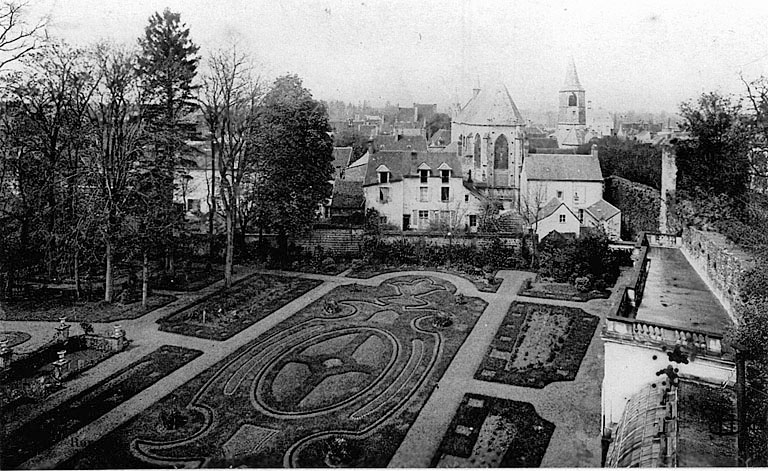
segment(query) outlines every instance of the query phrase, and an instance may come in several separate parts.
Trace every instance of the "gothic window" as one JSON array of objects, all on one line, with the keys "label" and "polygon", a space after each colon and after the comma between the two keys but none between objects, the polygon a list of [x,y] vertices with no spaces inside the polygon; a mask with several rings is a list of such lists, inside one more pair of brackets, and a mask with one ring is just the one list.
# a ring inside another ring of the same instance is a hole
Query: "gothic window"
[{"label": "gothic window", "polygon": [[481,163],[481,138],[479,134],[476,134],[474,142],[474,161],[475,167],[480,167]]},{"label": "gothic window", "polygon": [[508,169],[508,164],[509,152],[507,139],[502,133],[496,140],[494,146],[494,160],[493,169]]},{"label": "gothic window", "polygon": [[578,102],[577,97],[575,93],[571,93],[571,94],[568,99],[568,105],[569,107],[574,106],[578,106]]}]

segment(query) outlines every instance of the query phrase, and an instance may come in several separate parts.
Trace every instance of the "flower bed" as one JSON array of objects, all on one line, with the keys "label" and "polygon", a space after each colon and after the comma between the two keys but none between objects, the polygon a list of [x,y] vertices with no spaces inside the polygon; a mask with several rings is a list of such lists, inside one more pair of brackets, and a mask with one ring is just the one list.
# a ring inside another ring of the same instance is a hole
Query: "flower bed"
[{"label": "flower bed", "polygon": [[397,266],[376,264],[357,265],[346,277],[354,278],[367,279],[381,274],[405,271],[433,271],[451,274],[464,278],[473,283],[478,290],[482,292],[496,292],[504,279],[494,277],[489,283],[489,278],[479,275],[477,271],[472,274],[462,271],[446,267],[436,267],[420,265],[408,265],[406,264]]},{"label": "flower bed", "polygon": [[611,294],[611,290],[592,290],[585,292],[580,291],[574,286],[568,283],[544,282],[532,282],[529,278],[521,287],[518,293],[521,296],[570,301],[581,302],[585,302],[594,299],[608,299]]},{"label": "flower bed", "polygon": [[471,468],[502,467],[506,468],[539,467],[555,428],[553,424],[541,418],[531,404],[516,401],[466,393],[459,407],[451,422],[431,463],[431,467],[452,467]]},{"label": "flower bed", "polygon": [[527,387],[542,388],[553,381],[571,381],[575,379],[582,360],[593,337],[599,318],[586,313],[582,310],[568,307],[515,302],[511,305],[484,358],[475,375],[475,379]]},{"label": "flower bed", "polygon": [[272,313],[291,301],[320,285],[321,281],[298,278],[263,275],[255,275],[235,284],[228,290],[221,290],[199,303],[180,312],[174,313],[158,321],[161,330],[191,336],[219,340],[224,340],[231,337]]}]

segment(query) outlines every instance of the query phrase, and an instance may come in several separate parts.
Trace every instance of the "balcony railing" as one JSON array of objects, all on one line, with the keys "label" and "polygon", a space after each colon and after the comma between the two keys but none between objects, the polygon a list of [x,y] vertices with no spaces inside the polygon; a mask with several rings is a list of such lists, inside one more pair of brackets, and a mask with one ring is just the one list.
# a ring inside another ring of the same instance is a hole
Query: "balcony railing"
[{"label": "balcony railing", "polygon": [[717,356],[722,356],[723,352],[722,343],[722,335],[715,334],[689,329],[683,329],[635,319],[607,317],[604,331],[604,335],[640,341],[659,343],[672,346],[676,345],[692,347],[700,351]]}]

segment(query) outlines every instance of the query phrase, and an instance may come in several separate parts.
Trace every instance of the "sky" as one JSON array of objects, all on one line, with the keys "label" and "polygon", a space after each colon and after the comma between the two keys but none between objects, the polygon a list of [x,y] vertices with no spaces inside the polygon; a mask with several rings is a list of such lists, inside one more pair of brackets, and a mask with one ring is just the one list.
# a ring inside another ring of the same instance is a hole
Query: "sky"
[{"label": "sky", "polygon": [[679,103],[709,91],[741,94],[745,89],[739,75],[749,80],[768,74],[768,1],[646,1],[639,2],[514,0],[286,0],[274,1],[246,0],[34,0],[33,14],[49,15],[49,34],[82,46],[103,39],[134,45],[153,13],[168,8],[181,14],[204,61],[210,52],[236,42],[258,62],[266,78],[292,72],[300,76],[317,99],[338,99],[355,103],[365,100],[374,105],[392,104],[435,103],[445,111],[451,103],[468,101],[475,86],[504,83],[520,109],[556,110],[558,90],[563,83],[568,62],[572,56],[592,107],[613,111],[677,112]]}]

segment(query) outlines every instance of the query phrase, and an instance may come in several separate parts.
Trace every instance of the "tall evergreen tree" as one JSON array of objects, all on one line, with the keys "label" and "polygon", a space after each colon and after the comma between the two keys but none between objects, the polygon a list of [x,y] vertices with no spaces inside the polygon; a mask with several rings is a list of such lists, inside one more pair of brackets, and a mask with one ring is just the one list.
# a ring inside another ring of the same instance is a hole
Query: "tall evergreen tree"
[{"label": "tall evergreen tree", "polygon": [[329,134],[330,130],[326,109],[322,103],[314,99],[309,91],[303,87],[301,80],[296,75],[287,75],[277,79],[265,97],[256,119],[254,134],[254,150],[259,167],[256,185],[260,199],[258,220],[278,233],[282,252],[287,251],[287,236],[303,232],[309,229],[317,216],[319,204],[330,196],[331,191],[333,142]]},{"label": "tall evergreen tree", "polygon": [[[195,109],[194,94],[195,87],[194,83],[200,58],[196,54],[200,48],[191,41],[189,28],[180,21],[180,14],[166,9],[162,14],[156,13],[150,18],[143,37],[139,38],[140,53],[137,63],[138,71],[142,84],[142,114],[147,119],[148,130],[154,138],[155,160],[155,168],[160,178],[162,190],[159,203],[163,217],[170,222],[181,222],[181,213],[173,209],[174,172],[179,152],[183,144],[184,132],[182,125],[183,118]],[[168,253],[172,250],[171,231],[166,236]],[[173,257],[168,257],[168,261],[172,263]]]}]

